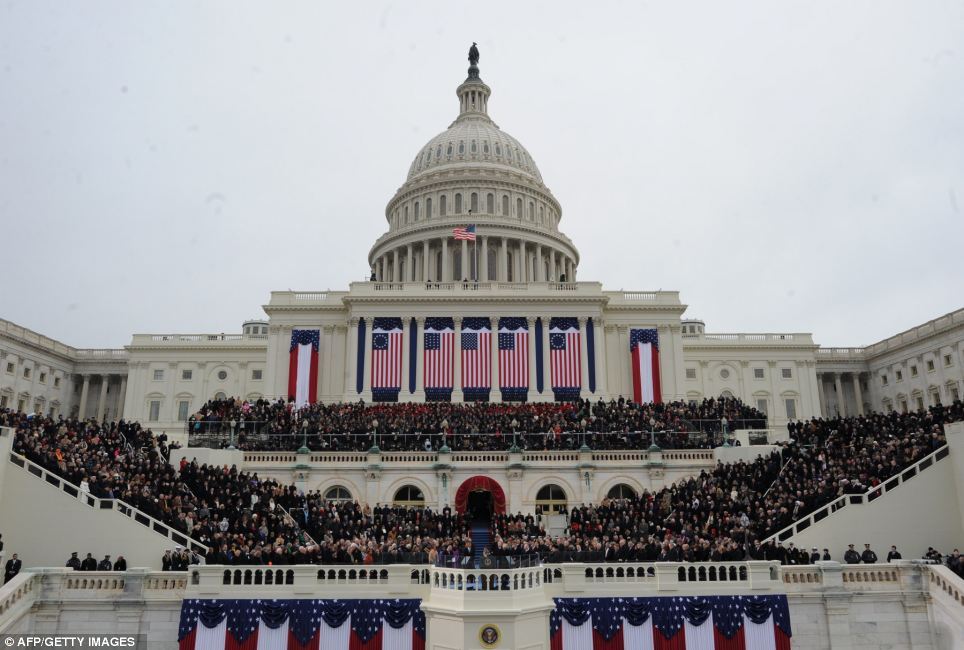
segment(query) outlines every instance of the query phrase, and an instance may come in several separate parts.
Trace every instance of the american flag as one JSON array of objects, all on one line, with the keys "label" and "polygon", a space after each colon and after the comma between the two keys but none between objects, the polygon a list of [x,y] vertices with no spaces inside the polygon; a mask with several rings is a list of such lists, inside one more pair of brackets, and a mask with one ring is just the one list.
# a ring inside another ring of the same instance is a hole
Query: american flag
[{"label": "american flag", "polygon": [[419,599],[269,600],[205,600],[187,599],[182,602],[178,639],[180,650],[304,650],[311,648],[327,650],[347,650],[364,647],[368,650],[424,650],[426,626]]},{"label": "american flag", "polygon": [[499,319],[499,333],[498,337],[499,359],[499,385],[503,392],[510,391],[520,392],[524,395],[528,388],[529,381],[528,326],[526,319],[521,317],[504,317]]},{"label": "american flag", "polygon": [[489,318],[468,317],[463,319],[461,331],[461,353],[462,383],[463,391],[470,393],[474,390],[483,389],[487,393],[491,387],[491,322]]},{"label": "american flag", "polygon": [[555,598],[556,608],[550,613],[550,649],[572,648],[582,650],[619,647],[628,650],[761,650],[766,649],[789,650],[791,633],[788,603],[785,595],[760,596],[656,597],[616,598]]},{"label": "american flag", "polygon": [[388,393],[394,392],[396,398],[401,386],[401,371],[403,347],[403,334],[401,318],[395,317],[374,318],[372,334],[372,358],[371,387],[374,395],[377,391],[380,397],[388,396]]},{"label": "american flag", "polygon": [[455,336],[453,318],[434,317],[426,318],[424,336],[424,386],[425,390],[436,389],[447,389],[450,397],[453,386],[453,373]]},{"label": "american flag", "polygon": [[569,397],[578,396],[578,392],[581,386],[581,339],[577,318],[550,318],[549,329],[549,335],[551,386],[559,397]]},{"label": "american flag", "polygon": [[630,349],[632,360],[632,374],[634,393],[634,400],[638,403],[662,402],[660,375],[659,346],[658,331],[654,328],[648,329],[630,329]]},{"label": "american flag", "polygon": [[312,330],[293,329],[289,350],[289,363],[288,396],[294,399],[296,405],[300,407],[317,400],[318,371],[319,355],[320,331],[316,329]]},{"label": "american flag", "polygon": [[453,229],[453,235],[455,240],[459,240],[476,241],[476,226],[472,224],[464,227],[457,227]]}]

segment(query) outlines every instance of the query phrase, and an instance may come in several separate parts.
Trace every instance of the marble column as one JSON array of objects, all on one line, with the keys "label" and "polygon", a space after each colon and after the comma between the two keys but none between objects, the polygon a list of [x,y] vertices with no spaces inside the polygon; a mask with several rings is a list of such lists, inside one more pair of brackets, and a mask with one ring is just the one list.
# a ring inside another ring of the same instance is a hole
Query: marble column
[{"label": "marble column", "polygon": [[416,359],[412,361],[416,364],[416,382],[415,401],[424,401],[425,397],[424,386],[424,335],[425,317],[416,317],[417,332],[415,333],[417,346],[416,351]]},{"label": "marble column", "polygon": [[410,326],[411,318],[403,315],[402,320],[403,337],[402,338],[402,355],[401,378],[400,395],[404,395],[409,393],[409,365],[411,361],[409,352],[410,348],[411,327]]},{"label": "marble column", "polygon": [[542,248],[540,244],[536,244],[535,249],[535,281],[541,282],[546,281],[544,274],[544,266],[542,260]]},{"label": "marble column", "polygon": [[[454,317],[454,324],[455,333],[454,340],[453,380],[453,386],[452,401],[465,401],[462,394],[461,359],[461,337],[462,317]],[[466,241],[463,240],[463,246]]]},{"label": "marble column", "polygon": [[428,239],[423,242],[422,267],[423,265],[421,281],[427,281],[431,278],[430,265],[430,245]]},{"label": "marble column", "polygon": [[409,277],[403,278],[407,281],[415,282],[415,268],[413,250],[413,244],[407,244],[405,267],[406,269],[406,275]]},{"label": "marble column", "polygon": [[101,387],[96,412],[98,421],[102,422],[104,419],[106,408],[107,391],[108,389],[110,376],[105,374],[106,375],[101,375]]},{"label": "marble column", "polygon": [[593,317],[595,371],[596,389],[596,395],[604,396],[608,394],[607,361],[607,354],[604,325],[602,319]]},{"label": "marble column", "polygon": [[121,419],[125,417],[124,410],[126,401],[127,379],[127,375],[121,375],[118,399],[117,414],[118,419]]},{"label": "marble column", "polygon": [[856,415],[864,416],[864,411],[862,393],[859,376],[860,372],[852,372],[852,380],[856,404]]},{"label": "marble column", "polygon": [[399,263],[399,249],[395,248],[392,252],[392,278],[391,280],[393,283],[400,282],[402,279]]},{"label": "marble column", "polygon": [[371,377],[372,365],[371,361],[372,349],[373,318],[367,318],[365,334],[363,344],[364,350],[363,396],[366,396],[366,401],[370,401],[372,392],[371,387]]},{"label": "marble column", "polygon": [[526,282],[526,258],[525,260],[526,250],[525,243],[521,238],[518,242],[517,266],[518,272],[515,278],[515,282]]},{"label": "marble column", "polygon": [[499,262],[497,278],[499,282],[507,282],[508,278],[508,261],[507,240],[503,237],[501,240]]},{"label": "marble column", "polygon": [[485,282],[489,281],[488,258],[488,237],[481,237],[481,246],[479,266],[479,281]]},{"label": "marble column", "polygon": [[817,373],[818,397],[821,417],[827,418],[829,415],[826,404],[824,377],[824,373]]},{"label": "marble column", "polygon": [[536,348],[535,339],[535,317],[527,317],[528,331],[528,342],[529,390],[530,395],[536,392],[537,387],[536,378],[536,361],[535,352]]},{"label": "marble column", "polygon": [[556,260],[555,251],[552,247],[549,250],[549,276],[548,280],[552,282],[558,281],[558,275],[556,271]]},{"label": "marble column", "polygon": [[442,270],[442,277],[438,279],[441,282],[446,282],[451,281],[451,277],[449,269],[450,267],[450,263],[448,251],[448,241],[447,237],[442,237],[441,242]]},{"label": "marble column", "polygon": [[471,267],[468,250],[468,241],[463,239],[461,242],[460,271],[458,280],[467,280],[471,279],[470,276]]},{"label": "marble column", "polygon": [[844,394],[842,386],[841,377],[841,373],[833,373],[835,389],[836,389],[836,397],[838,413],[840,417],[847,417],[847,412]]},{"label": "marble column", "polygon": [[580,368],[581,372],[580,391],[580,397],[587,398],[590,394],[589,390],[588,367],[588,358],[587,321],[587,317],[581,316],[578,319],[580,335]]},{"label": "marble column", "polygon": [[[90,382],[90,374],[82,374],[83,380],[79,408],[78,419],[83,420],[86,416],[86,411]],[[149,367],[147,372],[150,372]]]},{"label": "marble column", "polygon": [[490,401],[497,401],[501,402],[501,392],[499,388],[499,364],[498,341],[498,318],[491,318],[491,325],[493,333],[491,339],[491,382]]},{"label": "marble column", "polygon": [[357,368],[358,330],[359,318],[350,318],[348,330],[348,343],[345,355],[348,383],[344,392],[353,396],[357,395]]}]

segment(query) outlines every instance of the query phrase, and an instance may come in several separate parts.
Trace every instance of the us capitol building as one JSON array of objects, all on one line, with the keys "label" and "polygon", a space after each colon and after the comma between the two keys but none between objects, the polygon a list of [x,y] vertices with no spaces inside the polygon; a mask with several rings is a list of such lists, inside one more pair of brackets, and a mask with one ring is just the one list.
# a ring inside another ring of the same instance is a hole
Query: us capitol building
[{"label": "us capitol building", "polygon": [[[511,398],[538,401],[577,396],[594,400],[634,396],[631,331],[653,329],[659,342],[657,374],[663,400],[695,400],[719,395],[735,396],[767,413],[772,426],[811,416],[914,409],[959,398],[964,378],[964,309],[864,348],[821,349],[808,333],[707,333],[701,320],[683,317],[687,308],[676,291],[610,291],[580,276],[578,247],[561,231],[562,209],[526,148],[497,125],[489,114],[491,92],[474,61],[456,92],[459,108],[454,122],[417,151],[403,183],[384,210],[388,228],[368,251],[371,281],[353,283],[344,291],[276,291],[263,308],[267,319],[246,321],[238,334],[135,334],[123,349],[77,349],[7,321],[0,321],[0,406],[47,413],[134,419],[150,424],[155,431],[183,431],[184,423],[201,404],[214,397],[289,397],[293,330],[308,331],[317,345],[317,373],[311,375],[311,396],[324,402],[384,399],[372,386],[384,386],[383,377],[373,379],[373,327],[386,322],[401,334],[390,400],[419,401],[427,399],[424,351],[426,324],[447,323],[459,342],[466,322],[498,332],[506,321],[527,337],[525,374]],[[579,332],[576,377],[560,392],[550,377],[550,329],[555,322]],[[478,386],[462,387],[461,354],[456,353],[447,399],[479,398]],[[497,402],[507,394],[499,390],[500,356],[493,339],[487,389],[481,396]],[[455,240],[452,230],[475,224],[476,241]]]}]

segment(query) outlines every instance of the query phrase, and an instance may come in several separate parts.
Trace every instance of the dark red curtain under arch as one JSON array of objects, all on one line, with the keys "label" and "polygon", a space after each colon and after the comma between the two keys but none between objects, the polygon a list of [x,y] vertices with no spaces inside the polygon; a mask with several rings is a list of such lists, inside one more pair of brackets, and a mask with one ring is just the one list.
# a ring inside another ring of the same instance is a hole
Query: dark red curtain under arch
[{"label": "dark red curtain under arch", "polygon": [[467,508],[468,495],[472,492],[479,490],[487,491],[492,494],[494,512],[497,514],[502,514],[506,512],[506,499],[505,494],[501,486],[493,479],[489,477],[480,475],[471,477],[462,482],[456,493],[455,503],[457,512],[464,513]]}]

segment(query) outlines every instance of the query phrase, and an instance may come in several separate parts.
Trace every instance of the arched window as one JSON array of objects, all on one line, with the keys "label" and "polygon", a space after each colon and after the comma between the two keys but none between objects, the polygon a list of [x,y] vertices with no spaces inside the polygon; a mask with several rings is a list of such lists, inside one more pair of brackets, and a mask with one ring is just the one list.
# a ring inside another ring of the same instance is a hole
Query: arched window
[{"label": "arched window", "polygon": [[222,400],[226,399],[226,397],[225,393],[221,392],[217,392],[215,396],[215,400]]},{"label": "arched window", "polygon": [[477,153],[477,144],[475,140],[474,139],[471,143],[471,149],[470,149],[472,153]]},{"label": "arched window", "polygon": [[522,219],[523,217],[523,202],[521,198],[517,198],[516,215],[517,218]]},{"label": "arched window", "polygon": [[439,214],[442,218],[447,215],[447,196],[443,194],[440,198]]},{"label": "arched window", "polygon": [[[539,224],[544,223],[544,215],[545,217],[544,207],[540,205],[539,210]],[[417,211],[417,203],[416,206],[416,219],[418,218]]]},{"label": "arched window", "polygon": [[349,490],[342,486],[338,485],[330,488],[324,493],[324,499],[328,501],[341,502],[352,501],[352,496]]},{"label": "arched window", "polygon": [[404,206],[404,223],[407,224],[409,220],[409,210],[408,206]]},{"label": "arched window", "polygon": [[470,208],[473,213],[478,213],[479,207],[479,201],[477,193],[473,192],[470,196]]},{"label": "arched window", "polygon": [[502,157],[502,151],[500,143],[496,143],[495,146],[495,150],[496,156]]},{"label": "arched window", "polygon": [[534,202],[529,201],[529,205],[528,218],[530,221],[534,220]]},{"label": "arched window", "polygon": [[449,142],[447,149],[447,155],[450,156],[452,155],[453,151],[453,145],[450,143]]},{"label": "arched window", "polygon": [[462,196],[459,192],[455,196],[455,214],[461,214],[463,206],[462,203]]},{"label": "arched window", "polygon": [[553,484],[549,484],[542,487],[537,494],[536,499],[536,506],[539,507],[544,514],[556,514],[563,510],[567,505],[567,499],[564,491],[560,486]]},{"label": "arched window", "polygon": [[614,499],[629,499],[637,497],[636,491],[630,486],[621,482],[620,484],[615,485],[607,492],[607,498]]},{"label": "arched window", "polygon": [[507,194],[502,197],[502,214],[505,216],[509,216],[509,198]]},{"label": "arched window", "polygon": [[414,205],[414,220],[417,222],[420,218],[420,204],[417,200]]},{"label": "arched window", "polygon": [[490,151],[489,147],[489,143],[485,140],[483,143],[483,153],[487,155]]},{"label": "arched window", "polygon": [[494,203],[494,194],[488,193],[486,199],[486,212],[489,214],[494,214],[495,210]]},{"label": "arched window", "polygon": [[487,270],[488,276],[485,280],[493,281],[497,280],[498,267],[497,256],[497,252],[495,246],[489,245],[487,256],[488,260],[488,268]]},{"label": "arched window", "polygon": [[430,148],[426,150],[426,162],[430,162],[432,157],[432,151]]},{"label": "arched window", "polygon": [[426,201],[426,205],[425,216],[427,219],[432,217],[432,199],[427,197]]},{"label": "arched window", "polygon": [[410,484],[399,489],[395,494],[393,501],[394,505],[419,506],[423,506],[425,502],[425,497],[420,489]]},{"label": "arched window", "polygon": [[437,148],[436,155],[437,159],[441,159],[442,155],[442,146],[440,143]]},{"label": "arched window", "polygon": [[465,148],[464,141],[460,141],[458,147],[458,153],[460,154],[464,154]]}]

